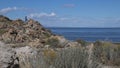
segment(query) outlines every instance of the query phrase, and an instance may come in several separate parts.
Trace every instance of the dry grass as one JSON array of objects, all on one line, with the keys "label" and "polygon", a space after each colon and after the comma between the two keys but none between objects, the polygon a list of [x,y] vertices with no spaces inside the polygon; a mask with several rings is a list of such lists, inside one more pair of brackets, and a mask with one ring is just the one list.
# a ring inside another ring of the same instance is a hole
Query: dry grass
[{"label": "dry grass", "polygon": [[119,48],[120,46],[118,45],[113,44],[109,42],[97,42],[95,43],[94,52],[94,58],[96,58],[97,62],[99,62],[103,64],[107,65],[120,66],[119,62],[120,64],[120,57],[119,59],[120,55],[120,49]]},{"label": "dry grass", "polygon": [[[109,42],[96,42],[93,46],[93,50],[91,54],[91,58],[89,57],[90,55],[88,51],[89,51],[89,48],[83,47],[75,47],[61,48],[57,49],[57,48],[52,49],[52,48],[41,49],[39,53],[40,54],[29,56],[31,55],[27,56],[23,56],[21,55],[19,56],[20,62],[19,60],[20,68],[102,68],[100,67],[104,65],[107,66],[120,66],[120,57],[119,59],[120,55],[120,47],[119,45],[115,45]],[[90,63],[90,60],[92,60],[92,63]]]},{"label": "dry grass", "polygon": [[22,61],[20,61],[20,67],[23,68],[88,68],[88,54],[86,50],[84,49],[86,48],[68,48],[66,49],[62,49],[58,51],[56,51],[56,52],[50,49],[44,50],[44,52],[39,54],[36,56],[32,56],[30,57],[24,56],[24,59],[22,58],[21,57]]}]

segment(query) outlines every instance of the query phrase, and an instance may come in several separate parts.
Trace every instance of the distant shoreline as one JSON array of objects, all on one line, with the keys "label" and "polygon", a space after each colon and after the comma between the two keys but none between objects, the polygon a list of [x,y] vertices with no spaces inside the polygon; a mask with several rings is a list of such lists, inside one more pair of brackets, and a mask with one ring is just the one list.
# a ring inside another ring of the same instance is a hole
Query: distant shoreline
[{"label": "distant shoreline", "polygon": [[120,27],[44,27],[47,28],[84,28],[84,29],[86,28],[89,29],[87,28],[94,29],[92,28],[96,29],[94,28],[99,29],[120,29]]}]

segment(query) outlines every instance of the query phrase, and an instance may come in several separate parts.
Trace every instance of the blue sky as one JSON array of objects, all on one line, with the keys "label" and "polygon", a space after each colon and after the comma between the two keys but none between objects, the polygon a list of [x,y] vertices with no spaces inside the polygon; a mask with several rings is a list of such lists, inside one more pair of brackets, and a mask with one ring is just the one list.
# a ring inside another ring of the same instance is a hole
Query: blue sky
[{"label": "blue sky", "polygon": [[24,19],[25,16],[29,16],[27,17],[32,18],[39,21],[42,25],[49,27],[120,27],[120,0],[33,0],[35,1],[29,0],[1,0],[0,3],[0,14],[10,17],[11,19],[15,19],[19,18]]}]

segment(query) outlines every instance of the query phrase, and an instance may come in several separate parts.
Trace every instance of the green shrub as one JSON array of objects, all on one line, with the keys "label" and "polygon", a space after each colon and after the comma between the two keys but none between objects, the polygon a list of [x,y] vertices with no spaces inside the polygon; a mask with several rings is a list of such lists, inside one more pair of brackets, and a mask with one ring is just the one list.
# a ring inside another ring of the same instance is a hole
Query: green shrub
[{"label": "green shrub", "polygon": [[43,33],[45,36],[47,38],[51,36],[49,33]]},{"label": "green shrub", "polygon": [[47,39],[45,43],[45,45],[50,45],[50,47],[58,47],[59,43],[59,40],[55,38],[49,38],[51,39]]},{"label": "green shrub", "polygon": [[79,39],[77,40],[75,40],[83,46],[87,46],[88,44],[89,43],[83,40]]},{"label": "green shrub", "polygon": [[6,31],[7,30],[1,29],[0,30],[0,35],[4,34]]},{"label": "green shrub", "polygon": [[94,56],[95,60],[98,60],[96,61],[106,65],[110,65],[117,66],[115,65],[119,66],[120,64],[117,62],[120,62],[119,58],[120,56],[120,52],[119,47],[116,46],[118,45],[113,44],[110,42],[102,42],[98,41],[94,43],[95,46],[94,49],[93,53],[94,51]]}]

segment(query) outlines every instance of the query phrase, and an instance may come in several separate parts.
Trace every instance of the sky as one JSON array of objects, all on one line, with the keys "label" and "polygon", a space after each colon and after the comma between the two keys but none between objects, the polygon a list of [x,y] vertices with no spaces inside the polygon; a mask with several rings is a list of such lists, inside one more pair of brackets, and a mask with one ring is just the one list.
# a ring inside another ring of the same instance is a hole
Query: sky
[{"label": "sky", "polygon": [[9,17],[11,19],[16,19],[20,18],[24,20],[25,16],[28,16],[26,17],[34,19],[40,22],[43,26],[50,27],[120,27],[120,0],[0,0],[0,15],[4,15]]}]

